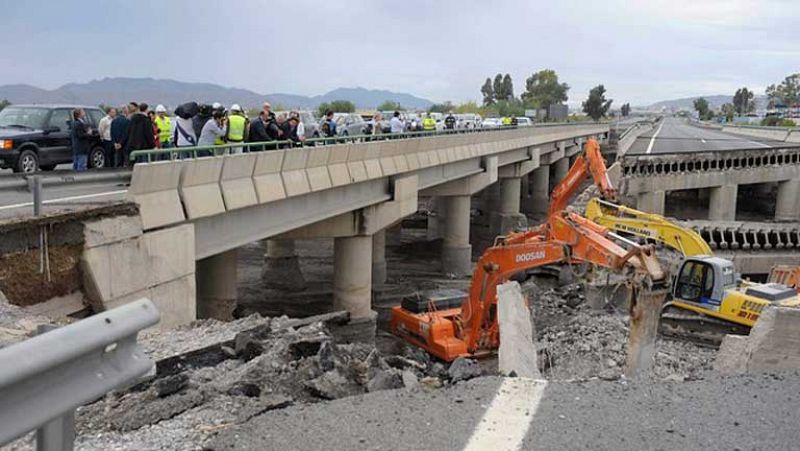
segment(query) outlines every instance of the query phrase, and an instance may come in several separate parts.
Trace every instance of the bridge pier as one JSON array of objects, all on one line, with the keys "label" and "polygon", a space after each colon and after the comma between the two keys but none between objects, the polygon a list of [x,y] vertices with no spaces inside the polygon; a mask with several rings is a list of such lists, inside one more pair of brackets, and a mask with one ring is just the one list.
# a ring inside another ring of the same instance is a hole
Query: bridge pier
[{"label": "bridge pier", "polygon": [[295,249],[295,240],[291,239],[268,239],[264,241],[266,249],[263,269],[262,274],[262,279],[265,284],[271,287],[288,290],[302,290],[306,288],[306,283],[299,265],[299,261]]},{"label": "bridge pier", "polygon": [[335,311],[346,310],[351,314],[351,321],[371,318],[374,314],[371,309],[372,279],[372,254],[373,236],[368,236],[334,237],[334,262],[333,307]]},{"label": "bridge pier", "polygon": [[493,236],[503,235],[518,228],[524,228],[527,224],[527,219],[524,214],[520,213],[520,201],[521,195],[522,177],[500,178],[500,191],[499,210],[491,212],[490,225],[490,230]]},{"label": "bridge pier", "polygon": [[465,276],[470,274],[472,269],[471,258],[471,246],[469,241],[470,233],[470,215],[471,197],[466,195],[444,197],[445,222],[443,235],[442,258],[442,270],[446,273],[451,273],[457,276]]},{"label": "bridge pier", "polygon": [[637,209],[645,212],[663,215],[665,208],[665,191],[656,191],[648,193],[641,193],[637,195]]},{"label": "bridge pier", "polygon": [[736,202],[738,185],[725,185],[710,188],[709,205],[709,212],[708,219],[711,220],[735,221],[736,209]]},{"label": "bridge pier", "polygon": [[523,212],[541,215],[546,214],[549,206],[549,193],[550,169],[548,165],[544,165],[537,168],[532,171],[529,178],[531,194],[528,202],[523,207]]},{"label": "bridge pier", "polygon": [[554,178],[553,183],[555,187],[562,181],[566,178],[569,171],[570,165],[570,161],[568,157],[564,157],[556,161],[554,165]]},{"label": "bridge pier", "polygon": [[196,262],[197,312],[198,319],[211,318],[226,321],[233,320],[232,313],[236,306],[237,294],[237,261],[238,249],[234,249],[200,260]]},{"label": "bridge pier", "polygon": [[784,181],[778,183],[778,189],[775,212],[775,221],[797,221],[800,217],[800,179],[793,179]]}]

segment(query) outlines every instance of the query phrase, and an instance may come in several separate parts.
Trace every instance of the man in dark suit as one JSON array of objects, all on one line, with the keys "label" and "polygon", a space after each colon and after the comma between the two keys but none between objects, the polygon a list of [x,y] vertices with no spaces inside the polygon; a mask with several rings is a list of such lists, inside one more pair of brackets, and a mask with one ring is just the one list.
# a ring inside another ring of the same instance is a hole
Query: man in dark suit
[{"label": "man in dark suit", "polygon": [[[270,137],[267,132],[266,125],[267,117],[268,117],[266,112],[262,110],[257,118],[250,123],[248,139],[248,142],[260,142],[269,141]],[[260,151],[264,150],[264,146],[253,146],[248,150],[253,151]]]},{"label": "man in dark suit", "polygon": [[138,111],[131,116],[128,128],[128,136],[126,142],[126,159],[129,164],[133,164],[130,160],[130,153],[136,150],[149,150],[155,148],[155,139],[153,131],[153,123],[147,114],[148,106],[145,102],[138,105]]},{"label": "man in dark suit", "polygon": [[91,137],[91,131],[85,119],[85,111],[79,108],[72,111],[73,120],[71,124],[71,140],[73,155],[73,170],[81,172],[86,170]]}]

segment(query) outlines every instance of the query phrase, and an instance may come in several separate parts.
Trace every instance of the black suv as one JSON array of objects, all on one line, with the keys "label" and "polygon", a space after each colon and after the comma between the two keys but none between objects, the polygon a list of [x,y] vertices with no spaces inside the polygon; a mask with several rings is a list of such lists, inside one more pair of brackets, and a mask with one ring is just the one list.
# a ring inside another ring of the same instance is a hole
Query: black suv
[{"label": "black suv", "polygon": [[[72,109],[83,108],[86,113],[86,118],[93,130],[97,130],[98,123],[105,114],[97,107],[88,107],[73,105],[11,105],[0,111],[0,168],[11,168],[16,172],[35,172],[39,170],[50,171],[60,164],[73,162],[70,131]],[[94,132],[88,158],[88,167],[101,168],[105,166],[105,159],[100,137]]]}]

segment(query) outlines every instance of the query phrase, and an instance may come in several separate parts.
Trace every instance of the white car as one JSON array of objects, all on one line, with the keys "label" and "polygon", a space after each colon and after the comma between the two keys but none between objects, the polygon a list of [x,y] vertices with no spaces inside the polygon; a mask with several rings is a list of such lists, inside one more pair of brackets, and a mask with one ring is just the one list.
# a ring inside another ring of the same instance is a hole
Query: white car
[{"label": "white car", "polygon": [[525,127],[532,126],[533,122],[530,118],[526,117],[517,117],[517,126],[520,127]]},{"label": "white car", "polygon": [[467,113],[462,114],[456,114],[456,129],[472,129],[481,127],[481,119],[480,115]]},{"label": "white car", "polygon": [[500,128],[502,125],[502,121],[498,118],[485,118],[481,124],[482,129],[483,128]]}]

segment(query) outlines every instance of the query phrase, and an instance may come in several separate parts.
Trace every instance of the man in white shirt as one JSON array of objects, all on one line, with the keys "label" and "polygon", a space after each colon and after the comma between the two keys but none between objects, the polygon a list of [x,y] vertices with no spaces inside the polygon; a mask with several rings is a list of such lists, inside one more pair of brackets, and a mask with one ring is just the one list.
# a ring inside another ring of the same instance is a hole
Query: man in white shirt
[{"label": "man in white shirt", "polygon": [[393,117],[390,121],[391,134],[400,133],[404,133],[404,123],[400,117],[400,112],[395,110]]},{"label": "man in white shirt", "polygon": [[111,123],[117,114],[116,108],[110,107],[106,109],[107,113],[98,123],[98,132],[101,138],[104,151],[104,160],[105,162],[104,167],[109,167],[113,166],[115,150],[111,137]]}]

